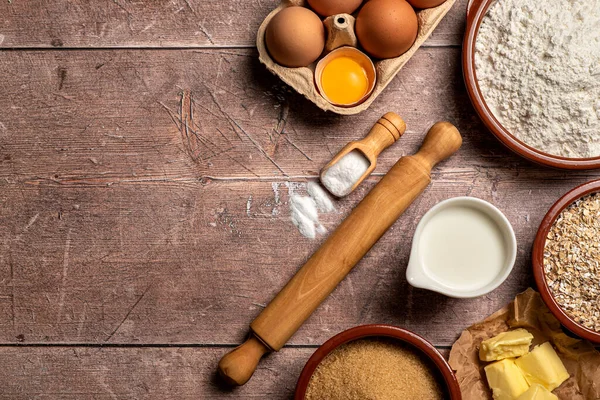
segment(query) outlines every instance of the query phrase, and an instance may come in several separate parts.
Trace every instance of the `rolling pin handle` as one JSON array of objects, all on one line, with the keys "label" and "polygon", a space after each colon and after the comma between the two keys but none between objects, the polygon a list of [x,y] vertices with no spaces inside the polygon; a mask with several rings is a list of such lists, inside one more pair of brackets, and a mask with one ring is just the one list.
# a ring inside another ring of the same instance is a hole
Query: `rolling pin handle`
[{"label": "rolling pin handle", "polygon": [[448,158],[458,150],[462,144],[462,138],[457,128],[449,122],[439,122],[431,127],[425,138],[421,147],[418,152],[414,157],[420,161],[427,169],[431,170],[438,163]]},{"label": "rolling pin handle", "polygon": [[218,367],[218,372],[227,384],[240,386],[245,384],[251,377],[255,371],[260,360],[266,353],[272,351],[268,347],[253,334],[251,333],[248,339],[242,344],[224,356],[220,361]]}]

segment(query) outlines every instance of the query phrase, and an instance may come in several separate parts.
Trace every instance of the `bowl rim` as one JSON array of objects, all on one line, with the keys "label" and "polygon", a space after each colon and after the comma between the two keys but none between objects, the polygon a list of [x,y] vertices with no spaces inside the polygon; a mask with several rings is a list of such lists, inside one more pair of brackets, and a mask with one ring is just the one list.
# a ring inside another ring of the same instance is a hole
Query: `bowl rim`
[{"label": "bowl rim", "polygon": [[541,223],[537,232],[533,246],[532,253],[532,265],[535,281],[539,292],[544,302],[548,307],[552,313],[568,330],[582,338],[595,343],[600,343],[600,333],[587,328],[573,320],[558,304],[552,295],[546,281],[546,275],[544,271],[544,249],[547,236],[555,221],[562,212],[565,209],[579,199],[587,195],[600,192],[600,180],[595,180],[580,185],[569,191],[556,201],[546,214]]},{"label": "bowl rim", "polygon": [[525,158],[535,163],[559,169],[576,170],[596,169],[600,167],[600,156],[589,158],[570,158],[558,156],[543,152],[524,143],[511,134],[496,118],[485,101],[477,80],[475,64],[475,48],[477,36],[483,19],[490,7],[496,0],[471,0],[467,12],[467,20],[462,53],[463,76],[468,94],[475,110],[484,124],[500,142],[512,151]]},{"label": "bowl rim", "polygon": [[384,337],[396,339],[413,346],[426,355],[435,365],[443,378],[451,400],[462,400],[462,397],[458,381],[452,369],[446,360],[432,344],[420,336],[408,330],[391,325],[379,324],[371,324],[357,326],[339,333],[328,340],[317,349],[311,356],[305,365],[297,382],[294,398],[296,400],[303,400],[310,380],[315,370],[325,357],[338,347],[349,342],[360,339],[371,337]]}]

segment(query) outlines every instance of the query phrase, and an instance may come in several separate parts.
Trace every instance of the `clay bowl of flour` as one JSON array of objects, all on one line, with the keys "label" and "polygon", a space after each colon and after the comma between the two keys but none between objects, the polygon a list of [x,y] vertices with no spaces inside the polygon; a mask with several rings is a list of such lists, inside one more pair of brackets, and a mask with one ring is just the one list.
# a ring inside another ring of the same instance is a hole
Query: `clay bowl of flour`
[{"label": "clay bowl of flour", "polygon": [[561,0],[522,2],[518,0],[470,0],[467,12],[467,26],[463,46],[463,73],[468,93],[476,111],[486,126],[505,146],[530,161],[555,168],[576,170],[600,168],[600,29],[600,11],[590,1],[567,5]]}]

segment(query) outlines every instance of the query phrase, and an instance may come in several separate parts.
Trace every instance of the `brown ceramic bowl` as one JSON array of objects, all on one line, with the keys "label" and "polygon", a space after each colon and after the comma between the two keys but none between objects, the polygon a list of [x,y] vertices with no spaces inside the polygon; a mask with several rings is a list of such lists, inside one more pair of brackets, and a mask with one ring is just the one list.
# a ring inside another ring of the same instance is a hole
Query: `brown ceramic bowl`
[{"label": "brown ceramic bowl", "polygon": [[357,339],[382,337],[396,339],[405,344],[411,345],[418,349],[431,360],[443,378],[446,390],[450,400],[462,400],[459,384],[451,368],[442,355],[427,341],[421,337],[409,331],[390,325],[364,325],[355,327],[340,333],[330,339],[317,349],[307,362],[298,380],[295,393],[295,400],[303,400],[310,380],[315,370],[324,358],[339,346]]},{"label": "brown ceramic bowl", "polygon": [[485,125],[504,145],[514,152],[527,159],[539,164],[555,168],[575,170],[592,169],[600,168],[600,157],[590,158],[567,158],[548,154],[531,147],[519,140],[500,124],[487,105],[481,92],[476,74],[475,61],[475,44],[481,23],[489,8],[497,0],[470,0],[467,12],[467,23],[463,46],[462,59],[463,73],[467,91],[475,109]]},{"label": "brown ceramic bowl", "polygon": [[532,261],[535,280],[539,291],[543,300],[553,314],[560,322],[564,326],[570,331],[582,338],[596,343],[600,343],[600,334],[581,325],[570,318],[557,303],[551,293],[547,284],[544,269],[544,249],[547,236],[553,224],[563,210],[580,198],[589,194],[600,192],[600,180],[596,180],[577,187],[566,194],[555,203],[550,209],[542,221],[537,233],[534,243]]}]

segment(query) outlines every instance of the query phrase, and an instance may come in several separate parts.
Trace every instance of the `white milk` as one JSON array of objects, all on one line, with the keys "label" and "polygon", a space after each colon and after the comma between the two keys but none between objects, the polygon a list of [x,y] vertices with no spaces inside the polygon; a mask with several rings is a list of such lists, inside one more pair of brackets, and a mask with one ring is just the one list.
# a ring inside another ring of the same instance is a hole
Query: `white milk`
[{"label": "white milk", "polygon": [[491,217],[475,208],[456,205],[442,209],[431,217],[424,228],[420,238],[419,251],[424,270],[433,279],[446,286],[456,290],[468,290],[482,287],[492,282],[501,273],[506,262],[506,244],[502,233],[498,225]]}]

